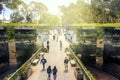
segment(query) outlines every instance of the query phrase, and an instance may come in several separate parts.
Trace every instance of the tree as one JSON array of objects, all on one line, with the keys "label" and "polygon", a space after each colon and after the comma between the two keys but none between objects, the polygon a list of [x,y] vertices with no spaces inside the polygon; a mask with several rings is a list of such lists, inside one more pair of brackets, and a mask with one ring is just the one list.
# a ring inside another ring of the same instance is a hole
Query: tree
[{"label": "tree", "polygon": [[29,5],[28,3],[28,5],[21,0],[11,0],[7,1],[9,0],[5,0],[0,2],[3,3],[1,6],[0,4],[0,10],[2,10],[3,5],[4,3],[6,7],[12,10],[12,14],[10,15],[11,21],[15,23],[19,22],[30,23],[38,23],[53,24],[58,24],[59,22],[59,17],[55,15],[53,15],[49,13],[48,14],[48,9],[43,3],[39,2],[31,1]]},{"label": "tree", "polygon": [[27,13],[26,18],[26,20],[29,20],[33,23],[39,23],[46,24],[55,25],[59,23],[59,17],[55,15],[48,13],[48,9],[43,3],[37,2],[32,1],[32,3],[31,1],[27,10],[28,15]]},{"label": "tree", "polygon": [[91,14],[93,14],[93,18],[94,22],[101,23],[111,23],[120,22],[120,17],[119,19],[120,15],[120,1],[118,0],[113,0],[109,1],[105,0],[101,1],[102,0],[92,0],[92,3],[91,8],[93,13]]},{"label": "tree", "polygon": [[18,9],[19,5],[23,3],[23,1],[21,0],[2,0],[3,4],[5,4],[6,7],[12,10]]},{"label": "tree", "polygon": [[90,5],[84,1],[82,0],[76,0],[78,1],[74,4],[75,3],[71,3],[68,7],[64,6],[60,6],[60,9],[63,15],[62,16],[62,20],[63,24],[69,24],[84,23],[90,23],[91,22],[90,15],[91,17],[90,10]]},{"label": "tree", "polygon": [[[12,19],[12,22],[18,21],[18,20],[14,20],[15,19],[15,13],[18,12],[15,10],[18,10],[19,5],[23,3],[23,1],[21,0],[4,0],[0,1],[0,13],[1,13],[3,9],[3,5],[5,5],[5,7],[9,8],[11,11],[12,9],[13,15],[11,13],[11,18],[14,18],[14,19]],[[20,16],[19,20],[23,18]],[[16,18],[17,19],[19,17]],[[4,14],[4,13],[3,12],[3,14]]]},{"label": "tree", "polygon": [[23,15],[21,15],[20,16],[19,11],[15,11],[17,12],[13,12],[10,16],[11,18],[11,22],[16,23],[22,22],[24,18]]},{"label": "tree", "polygon": [[58,16],[52,14],[48,14],[47,18],[47,22],[44,22],[51,25],[55,25],[59,24],[60,20]]},{"label": "tree", "polygon": [[30,2],[29,6],[28,11],[30,11],[32,16],[31,15],[32,19],[32,22],[35,23],[39,23],[40,22],[40,18],[41,20],[43,16],[45,19],[47,11],[47,7],[43,4],[39,2],[35,2],[33,1],[31,2]]},{"label": "tree", "polygon": [[111,23],[120,22],[120,1],[118,0],[109,0],[111,1],[107,0],[91,0],[91,3],[88,3],[83,0],[76,0],[78,1],[74,4],[75,3],[71,3],[69,6],[65,7],[67,6],[60,6],[60,9],[62,13],[62,23],[65,24],[71,24],[86,23]]},{"label": "tree", "polygon": [[3,7],[2,3],[0,3],[0,15],[2,13]]}]

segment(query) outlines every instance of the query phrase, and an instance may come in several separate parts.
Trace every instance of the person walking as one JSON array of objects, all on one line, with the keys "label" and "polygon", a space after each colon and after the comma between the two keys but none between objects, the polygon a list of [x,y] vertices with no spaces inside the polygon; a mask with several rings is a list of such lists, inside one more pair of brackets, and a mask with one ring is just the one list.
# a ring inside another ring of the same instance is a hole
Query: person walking
[{"label": "person walking", "polygon": [[62,41],[60,39],[60,50],[62,50]]},{"label": "person walking", "polygon": [[49,44],[49,41],[47,41],[47,44]]},{"label": "person walking", "polygon": [[53,35],[53,40],[55,40],[55,35]]},{"label": "person walking", "polygon": [[47,62],[47,61],[43,56],[40,62],[41,64],[42,62],[43,68],[43,72],[45,69],[45,65]]},{"label": "person walking", "polygon": [[47,41],[47,52],[49,52],[49,41]]},{"label": "person walking", "polygon": [[53,79],[56,80],[57,74],[57,69],[55,65],[52,71],[53,73]]},{"label": "person walking", "polygon": [[49,44],[47,44],[47,52],[49,52]]},{"label": "person walking", "polygon": [[68,71],[68,63],[69,59],[68,61],[67,57],[65,57],[64,62],[65,67],[65,71]]},{"label": "person walking", "polygon": [[51,76],[51,72],[52,72],[50,64],[47,69],[48,79],[49,80],[50,80]]}]

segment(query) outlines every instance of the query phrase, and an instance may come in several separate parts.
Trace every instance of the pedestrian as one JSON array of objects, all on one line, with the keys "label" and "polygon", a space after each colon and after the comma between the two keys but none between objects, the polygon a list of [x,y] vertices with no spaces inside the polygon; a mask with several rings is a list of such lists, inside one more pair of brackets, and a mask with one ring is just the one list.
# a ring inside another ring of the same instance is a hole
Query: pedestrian
[{"label": "pedestrian", "polygon": [[49,41],[47,41],[47,52],[49,52]]},{"label": "pedestrian", "polygon": [[43,56],[40,62],[41,64],[42,62],[43,68],[43,72],[45,69],[45,65],[47,62],[47,61]]},{"label": "pedestrian", "polygon": [[65,67],[65,71],[68,71],[68,63],[69,59],[68,61],[67,57],[65,57],[64,62]]},{"label": "pedestrian", "polygon": [[62,41],[60,39],[60,50],[62,50]]},{"label": "pedestrian", "polygon": [[52,71],[53,72],[53,76],[54,80],[56,80],[57,74],[57,69],[55,65]]},{"label": "pedestrian", "polygon": [[47,41],[47,44],[49,44],[49,41]]},{"label": "pedestrian", "polygon": [[58,41],[58,37],[59,37],[57,33],[56,38],[57,43]]},{"label": "pedestrian", "polygon": [[47,44],[47,52],[49,52],[49,44]]},{"label": "pedestrian", "polygon": [[55,35],[53,35],[53,40],[55,40]]},{"label": "pedestrian", "polygon": [[51,72],[52,72],[50,64],[47,69],[48,79],[49,80],[50,80],[51,76]]}]

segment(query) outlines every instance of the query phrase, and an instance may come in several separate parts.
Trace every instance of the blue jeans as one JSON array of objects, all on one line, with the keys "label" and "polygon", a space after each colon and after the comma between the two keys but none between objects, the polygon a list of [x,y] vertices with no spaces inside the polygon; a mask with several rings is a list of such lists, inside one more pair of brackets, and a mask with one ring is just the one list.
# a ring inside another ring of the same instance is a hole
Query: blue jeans
[{"label": "blue jeans", "polygon": [[53,76],[54,80],[56,80],[57,75],[54,74]]},{"label": "blue jeans", "polygon": [[51,75],[52,74],[48,73],[48,80],[50,80]]},{"label": "blue jeans", "polygon": [[45,70],[45,64],[43,62],[43,70]]}]

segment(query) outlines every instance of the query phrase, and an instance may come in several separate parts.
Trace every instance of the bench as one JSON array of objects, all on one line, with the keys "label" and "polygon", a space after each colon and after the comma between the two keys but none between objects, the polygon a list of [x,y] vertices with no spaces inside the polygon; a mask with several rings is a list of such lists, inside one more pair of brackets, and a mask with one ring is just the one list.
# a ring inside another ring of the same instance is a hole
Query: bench
[{"label": "bench", "polygon": [[70,63],[73,68],[74,66],[75,68],[76,64],[75,60],[70,60]]},{"label": "bench", "polygon": [[34,59],[32,63],[32,65],[36,65],[39,61],[39,59]]},{"label": "bench", "polygon": [[41,52],[39,55],[43,57],[45,53]]}]

